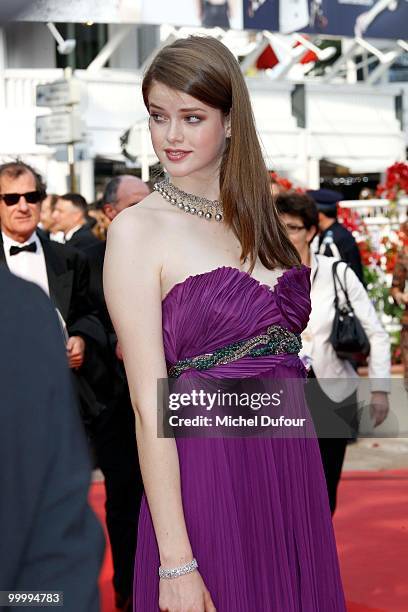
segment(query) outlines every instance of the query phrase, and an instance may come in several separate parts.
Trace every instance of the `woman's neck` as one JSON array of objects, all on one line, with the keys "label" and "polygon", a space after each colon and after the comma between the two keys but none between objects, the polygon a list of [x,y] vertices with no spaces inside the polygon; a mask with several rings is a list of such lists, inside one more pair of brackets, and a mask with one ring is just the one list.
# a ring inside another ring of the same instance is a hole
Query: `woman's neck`
[{"label": "woman's neck", "polygon": [[220,196],[219,177],[200,177],[187,176],[183,177],[170,177],[171,183],[186,193],[193,194],[213,201],[218,200]]}]

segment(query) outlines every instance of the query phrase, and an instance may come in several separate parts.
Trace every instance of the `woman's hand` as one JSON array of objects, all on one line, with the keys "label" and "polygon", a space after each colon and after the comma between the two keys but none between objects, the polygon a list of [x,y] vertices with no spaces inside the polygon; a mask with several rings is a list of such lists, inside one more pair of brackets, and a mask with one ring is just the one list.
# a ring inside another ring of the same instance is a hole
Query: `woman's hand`
[{"label": "woman's hand", "polygon": [[372,392],[371,396],[370,409],[370,414],[374,422],[374,427],[376,427],[382,423],[386,418],[388,414],[389,410],[389,405],[388,394],[384,392]]},{"label": "woman's hand", "polygon": [[159,608],[161,612],[217,612],[213,603],[209,592],[205,586],[202,578],[197,570],[188,574],[171,579],[161,579],[159,587]]}]

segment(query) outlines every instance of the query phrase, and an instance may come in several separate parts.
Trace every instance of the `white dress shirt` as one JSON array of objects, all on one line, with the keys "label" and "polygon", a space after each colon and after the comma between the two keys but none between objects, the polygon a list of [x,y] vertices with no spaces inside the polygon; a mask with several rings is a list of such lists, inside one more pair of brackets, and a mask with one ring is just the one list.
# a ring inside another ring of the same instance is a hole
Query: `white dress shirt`
[{"label": "white dress shirt", "polygon": [[[15,241],[2,232],[4,251],[7,265],[10,271],[17,276],[37,284],[49,295],[49,289],[48,278],[44,254],[41,243],[35,231],[26,242],[20,243]],[[35,241],[37,248],[36,252],[29,252],[25,251],[11,256],[10,251],[11,246],[21,247],[29,244]]]},{"label": "white dress shirt", "polygon": [[49,239],[54,242],[57,242],[63,244],[65,243],[65,239],[64,232],[60,231],[56,232],[51,232],[49,235]]},{"label": "white dress shirt", "polygon": [[[302,347],[301,356],[310,358],[312,367],[321,388],[332,401],[340,402],[352,394],[358,387],[358,375],[349,362],[338,358],[329,340],[335,315],[334,300],[334,287],[332,269],[335,259],[311,252],[311,303],[312,309],[308,324],[302,335]],[[344,277],[346,273],[346,284],[351,304],[367,335],[371,347],[368,362],[371,391],[379,391],[390,392],[390,342],[388,334],[383,327],[365,289],[352,269],[342,261],[337,268],[339,277],[344,285]]]},{"label": "white dress shirt", "polygon": [[65,234],[64,241],[67,242],[69,241],[78,230],[82,228],[84,224],[81,224],[74,227]]}]

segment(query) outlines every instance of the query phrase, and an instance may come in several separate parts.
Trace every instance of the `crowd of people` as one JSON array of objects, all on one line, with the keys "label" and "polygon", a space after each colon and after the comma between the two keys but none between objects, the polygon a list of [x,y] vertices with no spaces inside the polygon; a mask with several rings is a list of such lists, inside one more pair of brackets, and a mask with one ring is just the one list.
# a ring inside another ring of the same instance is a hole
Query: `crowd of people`
[{"label": "crowd of people", "polygon": [[[7,463],[15,463],[10,477],[20,480],[24,498],[31,498],[19,525],[18,494],[10,489],[10,516],[0,518],[0,526],[19,530],[22,548],[36,512],[45,514],[36,537],[48,529],[56,557],[59,545],[72,549],[75,566],[84,566],[83,589],[69,595],[69,610],[96,610],[94,587],[101,554],[100,535],[86,504],[88,458],[73,407],[76,400],[94,466],[102,470],[106,491],[106,523],[113,557],[115,601],[118,610],[145,612],[155,609],[212,611],[289,610],[345,609],[330,516],[335,511],[338,487],[347,441],[358,433],[356,364],[340,358],[329,340],[336,313],[332,263],[341,259],[338,272],[343,293],[368,338],[372,417],[376,427],[384,421],[389,409],[390,343],[363,285],[363,271],[355,238],[337,220],[338,193],[326,190],[280,193],[274,199],[252,121],[249,99],[239,67],[232,55],[215,39],[193,37],[173,43],[160,52],[145,76],[143,88],[155,151],[172,180],[160,182],[153,190],[136,176],[123,174],[108,181],[100,205],[91,207],[80,193],[47,194],[45,182],[34,168],[19,160],[0,165],[0,261],[14,276],[0,269],[1,291],[4,295],[1,337],[27,375],[27,387],[9,373],[10,401],[20,411],[15,427],[9,414],[7,436],[16,441]],[[212,364],[211,377],[266,375],[285,378],[308,376],[317,381],[319,393],[307,398],[317,424],[320,412],[341,412],[350,427],[350,436],[322,436],[317,440],[263,440],[157,439],[156,382],[181,363],[193,372],[198,359],[222,348],[228,351],[229,361]],[[33,541],[24,567],[23,552],[18,553],[0,582],[11,590],[35,585],[57,589],[55,574],[72,571],[63,565],[43,572],[44,580],[36,582],[35,563],[41,552]],[[256,339],[266,326],[274,326],[281,348],[288,333],[292,342],[302,336],[303,347],[294,355],[273,347],[255,359],[241,348],[235,358],[236,343]],[[405,284],[408,275],[407,254],[400,255],[391,293],[399,304],[408,304]],[[46,460],[31,481],[47,437],[42,425],[57,418],[61,443],[54,437]],[[65,511],[66,533],[54,532],[54,524],[65,524],[54,508],[64,495],[73,507]],[[408,371],[408,323],[403,319],[404,363]],[[49,301],[36,290],[14,279],[15,275],[41,287]],[[28,453],[26,441],[33,437],[40,445]],[[61,359],[61,337],[64,341],[68,376]],[[16,346],[12,346],[22,329],[29,331]],[[34,503],[40,491],[46,491],[39,506]],[[29,413],[30,398],[40,411]],[[338,387],[329,382],[334,379],[346,381]],[[45,484],[46,474],[55,470],[52,479]],[[309,520],[310,533],[305,534],[304,523]],[[10,365],[3,354],[2,369]]]},{"label": "crowd of people", "polygon": [[[45,183],[35,169],[20,160],[0,165],[0,220],[1,224],[0,247],[0,259],[13,274],[39,285],[49,297],[56,311],[65,343],[68,364],[79,401],[80,411],[95,465],[103,472],[106,491],[106,522],[111,545],[114,569],[113,581],[118,609],[129,610],[132,592],[134,555],[136,547],[138,514],[143,488],[137,455],[134,419],[120,350],[106,307],[103,293],[102,276],[105,242],[97,238],[93,231],[94,224],[85,197],[75,193],[47,196]],[[150,192],[150,188],[137,177],[124,175],[112,179],[107,185],[101,203],[106,219],[111,220],[123,209],[138,202]]]}]

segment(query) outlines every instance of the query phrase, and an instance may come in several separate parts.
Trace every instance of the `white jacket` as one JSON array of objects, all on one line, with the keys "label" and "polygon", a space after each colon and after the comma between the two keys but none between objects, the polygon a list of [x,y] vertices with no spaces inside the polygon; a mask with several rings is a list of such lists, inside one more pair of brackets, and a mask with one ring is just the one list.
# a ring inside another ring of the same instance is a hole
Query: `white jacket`
[{"label": "white jacket", "polygon": [[[338,358],[329,340],[335,315],[334,300],[335,296],[332,269],[335,259],[318,254],[311,253],[311,303],[312,309],[308,324],[302,335],[303,348],[300,355],[310,357],[312,367],[320,386],[329,398],[337,402],[341,401],[352,394],[358,388],[358,375],[349,362]],[[389,336],[382,326],[365,289],[352,269],[342,262],[336,269],[344,287],[344,277],[346,277],[347,290],[351,304],[369,339],[371,347],[369,359],[369,374],[371,391],[379,391],[390,392],[390,345]],[[340,304],[342,304],[342,298],[339,294]]]}]

